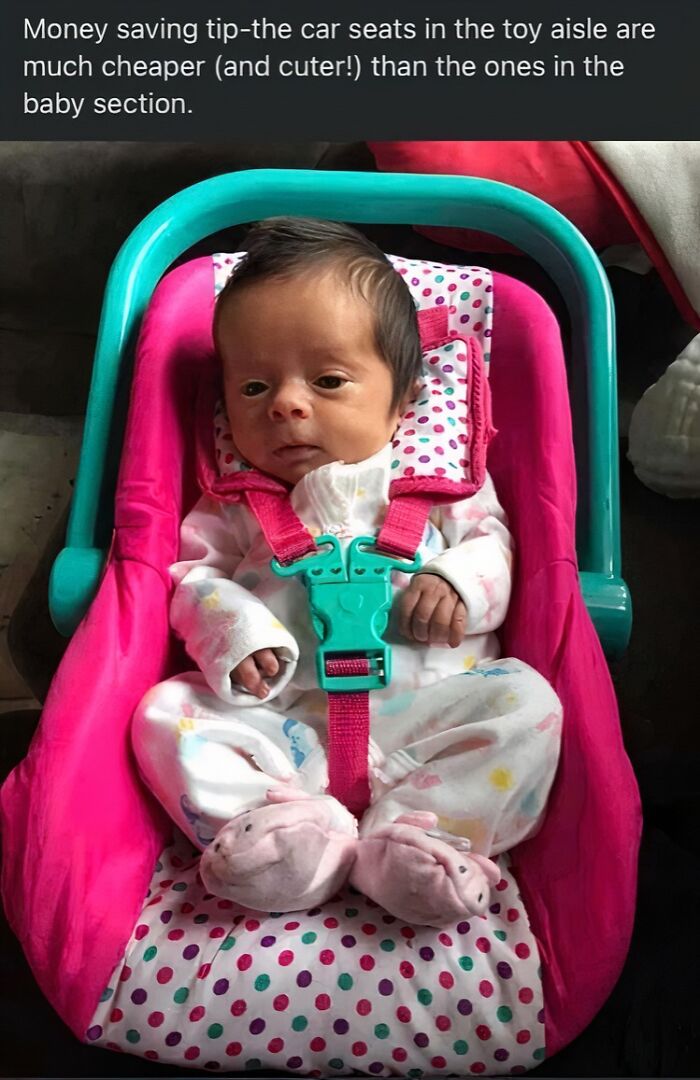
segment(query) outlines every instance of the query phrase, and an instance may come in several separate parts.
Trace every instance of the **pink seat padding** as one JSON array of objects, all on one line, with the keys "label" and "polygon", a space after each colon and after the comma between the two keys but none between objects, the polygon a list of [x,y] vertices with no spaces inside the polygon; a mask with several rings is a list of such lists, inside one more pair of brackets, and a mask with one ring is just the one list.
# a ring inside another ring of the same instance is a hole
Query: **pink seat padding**
[{"label": "pink seat padding", "polygon": [[[188,665],[168,629],[169,566],[177,557],[179,522],[195,500],[193,414],[199,368],[212,360],[211,322],[214,291],[211,258],[201,258],[173,270],[157,288],[142,327],[117,496],[114,546],[97,598],[72,640],[52,685],[41,723],[27,757],[11,774],[1,791],[4,854],[3,895],[8,916],[44,993],[79,1037],[83,1039],[101,995],[132,936],[157,858],[170,839],[170,824],[138,779],[129,740],[130,715],[147,688]],[[494,421],[500,432],[491,445],[489,465],[518,544],[517,584],[504,635],[504,653],[528,661],[552,682],[565,706],[562,758],[546,821],[538,836],[513,852],[513,865],[542,955],[548,1054],[557,1050],[582,1030],[608,996],[624,962],[633,920],[640,818],[636,785],[622,743],[615,700],[606,664],[579,591],[574,548],[575,473],[565,372],[558,326],[544,303],[530,289],[502,275],[494,275],[495,313],[491,367]]]}]

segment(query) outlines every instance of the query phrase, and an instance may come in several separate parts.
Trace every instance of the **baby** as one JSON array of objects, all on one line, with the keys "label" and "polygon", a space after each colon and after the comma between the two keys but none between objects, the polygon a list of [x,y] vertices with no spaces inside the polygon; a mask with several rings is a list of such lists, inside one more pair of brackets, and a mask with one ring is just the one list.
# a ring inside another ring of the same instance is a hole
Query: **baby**
[{"label": "baby", "polygon": [[[540,823],[558,759],[561,705],[547,681],[522,662],[500,659],[495,631],[505,618],[511,587],[512,542],[489,476],[475,496],[432,511],[420,545],[421,572],[393,574],[394,603],[385,638],[392,646],[393,672],[389,686],[370,694],[369,776],[372,802],[360,823],[327,789],[327,697],[318,687],[314,662],[316,644],[306,591],[298,578],[280,578],[271,571],[271,549],[249,508],[202,497],[182,524],[180,561],[170,569],[176,585],[170,621],[200,670],[169,679],[146,694],[134,717],[133,739],[142,775],[171,816],[204,852],[201,873],[208,889],[257,910],[296,910],[325,902],[348,880],[399,919],[440,927],[485,909],[499,870],[488,860],[535,833]],[[291,507],[313,535],[333,533],[344,548],[355,536],[377,534],[389,504],[391,441],[404,412],[423,382],[421,348],[413,300],[403,280],[376,245],[343,224],[282,217],[261,222],[248,234],[246,254],[217,299],[213,335],[222,370],[226,413],[238,458],[290,486]]]}]

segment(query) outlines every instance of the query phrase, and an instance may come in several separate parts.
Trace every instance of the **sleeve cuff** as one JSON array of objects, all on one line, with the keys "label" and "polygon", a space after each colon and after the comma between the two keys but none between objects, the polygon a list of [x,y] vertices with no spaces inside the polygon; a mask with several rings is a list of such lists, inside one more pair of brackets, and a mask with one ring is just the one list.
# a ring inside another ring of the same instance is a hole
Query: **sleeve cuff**
[{"label": "sleeve cuff", "polygon": [[503,551],[491,543],[482,545],[478,553],[473,549],[480,544],[478,539],[449,549],[427,563],[421,572],[436,574],[446,580],[456,591],[464,603],[467,610],[467,627],[466,636],[494,631],[503,623],[509,604],[511,588],[511,575]]},{"label": "sleeve cuff", "polygon": [[184,641],[188,653],[199,667],[211,688],[222,700],[243,707],[260,704],[260,698],[232,685],[230,676],[233,669],[252,653],[265,648],[274,649],[280,660],[280,672],[269,681],[270,692],[265,701],[270,701],[280,693],[294,677],[299,657],[299,647],[294,637],[262,602],[240,586],[230,581],[205,580],[190,582],[176,592],[171,609],[171,624]]}]

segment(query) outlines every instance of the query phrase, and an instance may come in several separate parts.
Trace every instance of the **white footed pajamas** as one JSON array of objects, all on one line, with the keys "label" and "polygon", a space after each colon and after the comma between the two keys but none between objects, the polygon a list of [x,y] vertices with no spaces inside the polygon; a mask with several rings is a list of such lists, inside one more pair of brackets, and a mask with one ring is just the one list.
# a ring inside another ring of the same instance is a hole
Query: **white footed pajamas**
[{"label": "white footed pajamas", "polygon": [[[270,568],[270,551],[254,517],[242,505],[222,505],[204,496],[182,524],[181,561],[170,569],[177,584],[171,608],[172,625],[200,670],[177,676],[150,690],[134,717],[133,739],[142,775],[176,823],[202,849],[234,817],[264,806],[271,787],[322,797],[327,783],[326,732],[327,697],[317,686],[314,664],[315,643],[306,591],[300,580],[275,577]],[[403,815],[424,811],[437,816],[437,829],[458,845],[458,838],[468,838],[473,852],[492,857],[537,831],[558,761],[561,706],[549,684],[524,662],[499,658],[495,633],[508,608],[511,576],[511,540],[490,477],[475,496],[433,512],[420,549],[424,571],[444,576],[462,598],[467,610],[467,634],[459,648],[414,644],[399,637],[393,616],[385,636],[393,648],[393,678],[388,688],[370,693],[371,721],[369,759],[371,803],[359,826],[360,837],[370,837]],[[335,533],[343,545],[359,534],[377,534],[387,507],[391,454],[389,447],[360,464],[330,463],[308,474],[293,488],[291,505],[313,534]],[[231,683],[230,673],[245,657],[262,648],[273,648],[282,662],[264,703]],[[327,796],[330,827],[350,835],[356,827],[347,811]],[[395,594],[409,583],[406,574],[393,574]]]},{"label": "white footed pajamas", "polygon": [[[471,840],[472,850],[491,856],[510,848],[534,832],[541,816],[557,763],[561,714],[557,697],[537,673],[519,661],[484,662],[466,672],[379,701],[371,699],[370,778],[372,801],[360,824],[360,836],[413,810],[435,812],[442,831]],[[326,717],[325,693],[306,691],[285,712],[266,704],[256,704],[253,713],[235,713],[212,693],[202,674],[193,672],[164,682],[149,693],[140,706],[137,733],[138,756],[145,778],[173,818],[201,849],[236,815],[264,804],[267,790],[281,783],[296,785],[311,794],[322,794],[328,781],[323,736]]]}]

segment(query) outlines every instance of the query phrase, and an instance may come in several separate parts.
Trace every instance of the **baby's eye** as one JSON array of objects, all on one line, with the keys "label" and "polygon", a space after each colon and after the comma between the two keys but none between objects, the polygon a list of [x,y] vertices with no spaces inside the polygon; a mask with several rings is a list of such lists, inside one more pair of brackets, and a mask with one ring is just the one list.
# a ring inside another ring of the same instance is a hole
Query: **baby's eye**
[{"label": "baby's eye", "polygon": [[339,376],[333,375],[326,375],[319,377],[316,381],[316,385],[323,389],[335,390],[339,388],[347,382],[347,380]]},{"label": "baby's eye", "polygon": [[254,397],[264,392],[267,388],[267,385],[263,382],[254,380],[246,383],[242,388],[242,395],[248,397]]}]

